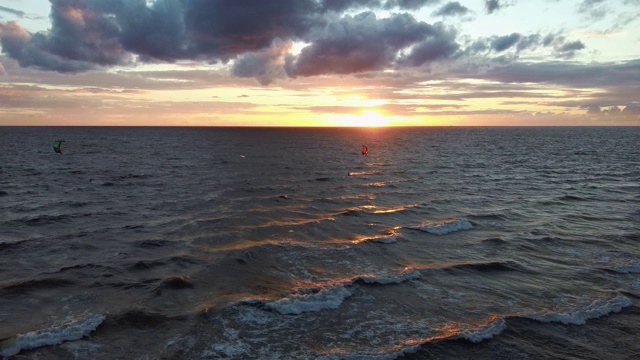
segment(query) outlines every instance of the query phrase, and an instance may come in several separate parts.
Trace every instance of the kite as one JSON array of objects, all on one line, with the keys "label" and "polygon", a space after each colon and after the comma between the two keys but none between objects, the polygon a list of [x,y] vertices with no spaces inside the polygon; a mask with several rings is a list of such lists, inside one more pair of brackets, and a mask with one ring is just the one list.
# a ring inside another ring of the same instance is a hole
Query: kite
[{"label": "kite", "polygon": [[63,140],[55,140],[53,144],[53,148],[56,153],[62,154],[62,148],[61,148]]}]

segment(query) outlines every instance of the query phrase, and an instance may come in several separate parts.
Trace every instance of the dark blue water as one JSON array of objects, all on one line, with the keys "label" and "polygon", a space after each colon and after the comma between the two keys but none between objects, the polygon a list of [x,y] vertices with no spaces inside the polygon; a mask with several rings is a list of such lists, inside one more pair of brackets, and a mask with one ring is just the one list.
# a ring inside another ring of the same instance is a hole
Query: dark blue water
[{"label": "dark blue water", "polygon": [[[555,358],[559,347],[534,347],[518,333],[545,333],[546,338],[559,339],[590,330],[590,324],[636,313],[640,286],[640,128],[389,128],[373,129],[133,128],[0,127],[0,326],[1,354],[23,358],[334,359],[394,359],[404,355],[425,358],[471,358],[480,345],[501,357]],[[585,340],[563,354],[580,358],[603,358]],[[603,325],[597,336],[604,344],[620,338],[620,328]],[[614,346],[615,356],[632,356],[638,348]],[[62,156],[52,151],[53,140],[64,139]],[[370,149],[366,158],[359,153],[363,143]]]}]

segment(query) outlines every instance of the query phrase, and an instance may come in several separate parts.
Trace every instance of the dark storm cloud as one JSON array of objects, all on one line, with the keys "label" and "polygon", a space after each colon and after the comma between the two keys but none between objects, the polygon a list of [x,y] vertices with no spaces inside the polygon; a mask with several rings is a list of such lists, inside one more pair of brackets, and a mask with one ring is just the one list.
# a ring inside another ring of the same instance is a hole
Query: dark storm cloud
[{"label": "dark storm cloud", "polygon": [[449,2],[438,10],[432,15],[439,16],[449,16],[464,15],[468,13],[469,9],[462,5],[458,2]]}]

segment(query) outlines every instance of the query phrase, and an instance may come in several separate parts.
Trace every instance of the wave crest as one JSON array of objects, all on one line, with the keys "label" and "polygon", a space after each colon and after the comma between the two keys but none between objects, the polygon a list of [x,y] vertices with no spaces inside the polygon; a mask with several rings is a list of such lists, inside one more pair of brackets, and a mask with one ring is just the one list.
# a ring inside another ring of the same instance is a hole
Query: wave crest
[{"label": "wave crest", "polygon": [[623,295],[620,294],[615,297],[607,300],[599,299],[594,301],[585,308],[573,311],[565,312],[551,312],[539,314],[531,314],[524,316],[527,318],[543,322],[560,322],[564,324],[582,325],[586,323],[587,320],[601,317],[613,313],[619,312],[624,308],[632,305],[631,300]]},{"label": "wave crest", "polygon": [[32,349],[43,346],[60,344],[66,341],[71,341],[80,339],[92,332],[107,318],[103,315],[96,315],[91,317],[83,319],[70,319],[59,325],[47,329],[39,330],[17,335],[0,343],[0,355],[7,357],[15,355],[24,350]]},{"label": "wave crest", "polygon": [[417,227],[416,229],[425,232],[437,235],[445,235],[454,232],[472,229],[473,225],[466,219],[455,219],[453,220],[448,220],[440,222],[433,223],[429,223],[425,225]]}]

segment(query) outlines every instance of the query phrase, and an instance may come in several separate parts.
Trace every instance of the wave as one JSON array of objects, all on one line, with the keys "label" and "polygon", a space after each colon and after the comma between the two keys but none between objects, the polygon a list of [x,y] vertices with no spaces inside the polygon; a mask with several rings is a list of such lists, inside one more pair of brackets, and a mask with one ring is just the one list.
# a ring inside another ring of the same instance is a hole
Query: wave
[{"label": "wave", "polygon": [[564,324],[582,325],[586,323],[587,320],[601,317],[613,313],[619,312],[624,308],[632,305],[632,301],[622,294],[618,294],[617,296],[611,299],[599,299],[595,300],[584,308],[571,311],[561,312],[551,312],[525,315],[524,317],[542,322],[560,322]]},{"label": "wave", "polygon": [[587,201],[587,199],[576,195],[566,195],[559,197],[559,199],[557,200],[564,201],[571,201],[575,202],[582,201]]},{"label": "wave", "polygon": [[482,240],[482,243],[492,245],[500,245],[507,244],[508,242],[500,238],[490,238]]},{"label": "wave", "polygon": [[382,171],[378,170],[374,170],[372,171],[360,171],[350,172],[349,171],[348,176],[358,176],[371,175],[375,175],[382,174]]},{"label": "wave", "polygon": [[446,323],[441,325],[441,327],[433,336],[420,338],[414,338],[408,339],[403,342],[386,348],[379,352],[373,353],[347,354],[344,350],[339,350],[334,353],[318,357],[319,359],[328,360],[341,360],[345,359],[362,360],[393,360],[404,357],[407,355],[416,353],[424,346],[436,342],[441,341],[462,339],[474,343],[479,343],[499,335],[507,329],[507,323],[505,319],[499,318],[494,315],[475,324]]},{"label": "wave", "polygon": [[637,263],[631,263],[623,265],[615,266],[608,266],[604,268],[603,269],[603,270],[616,273],[623,274],[636,274],[640,273],[640,262],[635,262]]},{"label": "wave", "polygon": [[376,275],[360,275],[346,281],[336,283],[332,283],[324,287],[306,288],[300,289],[295,293],[281,299],[272,301],[268,301],[260,299],[245,299],[240,304],[260,306],[284,315],[295,315],[307,312],[315,312],[327,309],[336,309],[349,297],[354,293],[349,289],[356,284],[371,285],[375,284],[382,285],[397,284],[411,280],[415,280],[420,278],[420,274],[417,270],[409,268],[395,275],[382,274]]},{"label": "wave", "polygon": [[438,235],[445,235],[450,233],[455,232],[472,229],[473,227],[472,223],[465,219],[455,219],[453,220],[448,220],[440,222],[429,223],[415,228],[414,229],[433,234]]},{"label": "wave", "polygon": [[486,326],[475,329],[469,330],[463,330],[457,335],[453,337],[467,340],[474,343],[478,343],[492,338],[500,334],[507,329],[507,322],[503,319],[497,319]]},{"label": "wave", "polygon": [[282,314],[299,314],[304,312],[317,311],[328,309],[335,309],[339,307],[345,299],[352,295],[352,294],[343,284],[326,287],[316,292],[312,292],[308,294],[295,294],[279,300],[265,303],[265,307],[269,309],[274,310]]},{"label": "wave", "polygon": [[412,203],[412,204],[396,206],[397,207],[384,208],[380,208],[372,207],[374,208],[373,213],[376,214],[384,214],[400,212],[413,208],[420,206],[416,203]]},{"label": "wave", "polygon": [[350,353],[342,349],[332,351],[316,358],[325,360],[360,359],[393,360],[421,351],[424,347],[428,353],[428,346],[443,342],[463,340],[473,343],[479,343],[493,338],[507,331],[510,323],[517,324],[519,319],[526,319],[547,322],[560,322],[566,324],[583,325],[587,320],[600,317],[612,313],[621,311],[625,307],[632,305],[630,300],[620,294],[612,299],[606,300],[597,300],[582,310],[576,310],[570,315],[563,313],[549,313],[542,315],[516,315],[505,317],[494,315],[474,323],[467,324],[455,322],[444,323],[439,326],[431,336],[405,339],[400,343],[384,348],[380,352],[368,353]]},{"label": "wave", "polygon": [[444,268],[446,270],[468,270],[482,272],[507,271],[532,272],[514,261],[507,261],[503,262],[497,261],[492,262],[466,263],[457,264]]},{"label": "wave", "polygon": [[379,284],[383,285],[392,284],[398,284],[406,281],[419,279],[421,276],[419,271],[414,269],[408,269],[396,275],[379,275],[375,276],[371,275],[366,275],[358,276],[353,282],[359,282],[367,284]]},{"label": "wave", "polygon": [[394,233],[390,233],[392,234],[378,236],[370,237],[365,238],[353,241],[355,244],[366,242],[372,242],[384,244],[389,244],[396,243],[398,240],[398,235]]},{"label": "wave", "polygon": [[164,290],[174,290],[191,289],[195,288],[193,284],[186,280],[187,276],[175,276],[163,280],[153,291],[157,295],[161,295]]},{"label": "wave", "polygon": [[47,279],[33,280],[29,280],[16,283],[5,286],[0,289],[4,293],[11,295],[15,295],[22,294],[35,290],[42,289],[48,289],[62,287],[66,287],[75,284],[74,282],[67,280],[55,278],[45,278]]},{"label": "wave", "polygon": [[170,316],[155,312],[142,310],[143,309],[134,309],[119,314],[109,315],[104,327],[115,327],[119,328],[126,327],[130,327],[138,329],[147,329],[151,328],[154,329],[163,324],[172,321],[183,321],[187,318],[183,315]]},{"label": "wave", "polygon": [[107,318],[103,315],[93,315],[93,316],[81,318],[73,318],[47,329],[38,330],[18,335],[0,342],[0,355],[7,357],[15,355],[24,350],[32,349],[43,346],[60,344],[66,341],[71,341],[80,339],[86,336],[97,328]]}]

